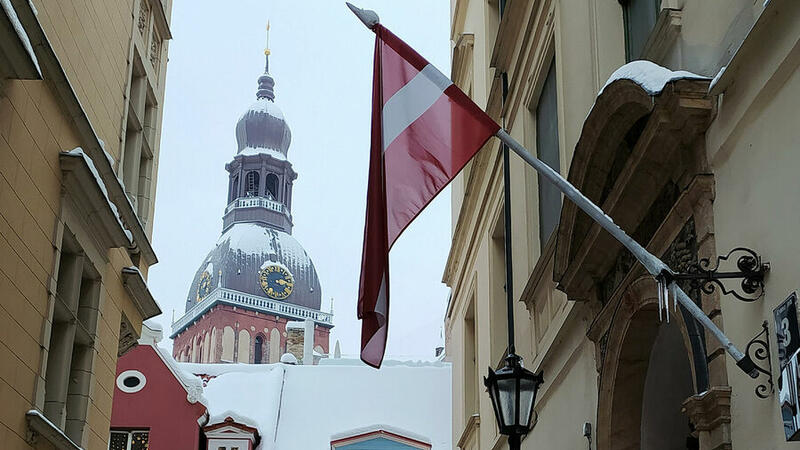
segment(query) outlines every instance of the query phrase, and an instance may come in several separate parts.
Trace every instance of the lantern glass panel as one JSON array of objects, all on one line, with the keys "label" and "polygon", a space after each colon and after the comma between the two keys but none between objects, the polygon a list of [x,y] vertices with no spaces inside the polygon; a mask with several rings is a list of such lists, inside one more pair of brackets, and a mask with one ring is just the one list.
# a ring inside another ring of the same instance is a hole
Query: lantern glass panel
[{"label": "lantern glass panel", "polygon": [[531,414],[537,388],[534,379],[528,378],[522,378],[520,381],[520,424],[527,428],[530,426]]},{"label": "lantern glass panel", "polygon": [[501,410],[503,425],[515,425],[516,417],[516,379],[512,378],[506,378],[504,379],[499,379],[497,383],[499,392],[499,406]]}]

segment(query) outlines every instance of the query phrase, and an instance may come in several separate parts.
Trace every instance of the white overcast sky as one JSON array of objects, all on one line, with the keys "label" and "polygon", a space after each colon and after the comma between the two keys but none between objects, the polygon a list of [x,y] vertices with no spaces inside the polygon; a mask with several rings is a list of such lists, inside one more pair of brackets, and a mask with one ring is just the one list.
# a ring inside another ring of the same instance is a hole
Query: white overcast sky
[{"label": "white overcast sky", "polygon": [[[331,349],[338,338],[344,354],[358,354],[361,324],[355,317],[363,231],[370,124],[370,102],[374,37],[339,0],[297,0],[293,1],[241,0],[226,2],[176,0],[173,7],[167,79],[154,226],[154,245],[160,262],[149,271],[149,285],[165,314],[157,318],[169,335],[173,309],[177,320],[183,313],[189,285],[201,262],[220,236],[228,179],[224,166],[236,152],[234,129],[238,118],[255,99],[257,79],[264,69],[265,24],[270,19],[270,71],[276,81],[276,103],[281,107],[293,133],[288,156],[299,176],[294,185],[293,204],[294,234],[314,261],[323,289],[323,309],[327,310],[333,297],[335,313]],[[432,358],[434,348],[442,342],[441,333],[448,292],[441,280],[450,242],[450,196],[448,187],[404,233],[391,252],[391,314],[387,356]],[[450,73],[449,0],[354,0],[357,5],[378,11],[382,22],[445,73]]]}]

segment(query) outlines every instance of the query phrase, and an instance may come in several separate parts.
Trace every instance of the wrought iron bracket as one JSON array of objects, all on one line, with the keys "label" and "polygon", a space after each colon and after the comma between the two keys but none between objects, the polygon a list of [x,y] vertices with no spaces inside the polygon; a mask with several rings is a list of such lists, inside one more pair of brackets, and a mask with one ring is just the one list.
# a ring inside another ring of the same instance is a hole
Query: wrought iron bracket
[{"label": "wrought iron bracket", "polygon": [[[693,287],[701,289],[705,294],[712,294],[718,286],[723,295],[732,295],[738,299],[747,302],[752,302],[764,296],[764,278],[769,269],[769,263],[763,262],[760,256],[750,249],[743,247],[738,247],[731,250],[727,255],[717,257],[713,268],[709,258],[703,258],[689,266],[687,272],[681,273],[667,274],[668,278],[677,281],[688,281]],[[721,264],[738,254],[736,265],[738,271],[725,272],[719,271]],[[735,289],[727,289],[723,283],[723,279],[740,279],[741,294]]]},{"label": "wrought iron bracket", "polygon": [[742,367],[748,367],[756,375],[752,377],[757,379],[764,375],[766,376],[766,381],[759,384],[754,390],[757,397],[764,399],[768,398],[774,391],[770,353],[768,329],[768,324],[765,320],[762,324],[762,331],[749,341],[745,349],[745,357],[736,364]]}]

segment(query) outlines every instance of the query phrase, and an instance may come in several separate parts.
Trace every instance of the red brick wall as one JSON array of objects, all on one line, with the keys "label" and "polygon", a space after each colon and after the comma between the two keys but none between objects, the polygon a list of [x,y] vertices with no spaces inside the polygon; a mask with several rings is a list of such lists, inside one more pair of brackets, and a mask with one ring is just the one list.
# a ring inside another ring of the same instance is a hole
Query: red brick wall
[{"label": "red brick wall", "polygon": [[[213,355],[209,354],[209,362],[220,362],[222,351],[222,335],[225,327],[230,326],[234,331],[234,354],[237,358],[239,335],[240,330],[247,330],[250,335],[250,349],[249,362],[253,363],[253,352],[256,336],[260,334],[264,339],[263,347],[265,355],[261,362],[265,363],[269,361],[268,353],[270,333],[276,327],[280,333],[281,341],[279,347],[281,355],[286,351],[286,325],[288,319],[281,317],[269,315],[227,305],[217,305],[202,316],[179,335],[175,337],[173,347],[173,355],[179,362],[181,353],[193,348],[192,342],[199,337],[202,342],[206,332],[212,337],[212,329],[216,328],[216,345],[212,346],[215,350]],[[326,354],[329,350],[329,328],[315,325],[314,347],[321,346]]]}]

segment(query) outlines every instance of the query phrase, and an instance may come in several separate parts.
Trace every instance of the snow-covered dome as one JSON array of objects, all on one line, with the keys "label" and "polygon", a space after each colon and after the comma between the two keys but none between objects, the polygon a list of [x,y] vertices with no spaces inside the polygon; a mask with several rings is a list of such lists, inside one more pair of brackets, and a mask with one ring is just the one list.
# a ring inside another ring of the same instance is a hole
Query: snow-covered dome
[{"label": "snow-covered dome", "polygon": [[258,78],[257,101],[250,106],[242,115],[236,125],[236,135],[238,146],[237,153],[246,148],[265,148],[275,150],[286,156],[291,140],[291,132],[280,108],[275,102],[274,85],[274,79],[266,72]]},{"label": "snow-covered dome", "polygon": [[321,289],[316,269],[306,251],[292,235],[257,223],[236,223],[223,233],[216,245],[200,265],[189,290],[186,303],[186,311],[215,288],[221,287],[263,297],[268,296],[262,286],[262,273],[266,267],[272,266],[288,272],[287,279],[291,279],[293,285],[290,293],[284,298],[272,297],[276,300],[319,310],[321,306]]}]

